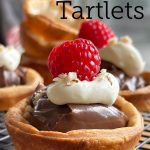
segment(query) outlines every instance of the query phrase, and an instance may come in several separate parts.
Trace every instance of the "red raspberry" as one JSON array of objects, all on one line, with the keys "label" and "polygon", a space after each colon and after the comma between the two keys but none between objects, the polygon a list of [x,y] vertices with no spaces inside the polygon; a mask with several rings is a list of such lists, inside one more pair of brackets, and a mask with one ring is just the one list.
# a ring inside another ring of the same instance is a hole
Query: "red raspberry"
[{"label": "red raspberry", "polygon": [[53,49],[50,54],[48,60],[48,66],[50,71],[53,76],[53,77],[57,77],[59,74],[63,73],[76,72],[79,79],[82,80],[86,80],[90,81],[99,73],[101,60],[97,49],[91,41],[83,39],[77,39],[73,41],[68,41],[54,48]]},{"label": "red raspberry", "polygon": [[113,31],[112,31],[110,27],[109,27],[104,23],[99,20],[90,20],[83,22],[80,29],[79,37],[82,38],[90,40],[94,43],[96,47],[101,48],[102,48],[108,44],[109,40],[113,38],[114,36],[115,38],[115,35]]}]

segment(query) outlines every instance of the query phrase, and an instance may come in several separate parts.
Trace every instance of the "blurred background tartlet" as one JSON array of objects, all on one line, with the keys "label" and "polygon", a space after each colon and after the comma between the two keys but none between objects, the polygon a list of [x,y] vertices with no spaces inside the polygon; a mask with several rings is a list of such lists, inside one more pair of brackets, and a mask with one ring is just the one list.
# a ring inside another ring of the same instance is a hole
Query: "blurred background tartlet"
[{"label": "blurred background tartlet", "polygon": [[31,96],[29,95],[35,90],[38,85],[39,84],[43,82],[43,80],[39,73],[38,73],[34,70],[30,68],[20,66],[21,54],[21,53],[17,51],[14,47],[9,46],[5,47],[2,45],[0,45],[0,111],[5,111],[7,110],[19,101],[27,96]]}]

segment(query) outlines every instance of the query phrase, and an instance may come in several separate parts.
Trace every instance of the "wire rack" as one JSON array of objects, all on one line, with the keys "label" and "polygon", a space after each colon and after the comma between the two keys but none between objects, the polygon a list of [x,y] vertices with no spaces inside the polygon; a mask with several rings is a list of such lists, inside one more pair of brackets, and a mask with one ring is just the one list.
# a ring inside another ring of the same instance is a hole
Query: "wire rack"
[{"label": "wire rack", "polygon": [[10,136],[9,136],[6,128],[4,122],[4,113],[0,113],[0,150],[14,150],[13,145],[11,141]]},{"label": "wire rack", "polygon": [[[144,118],[145,123],[144,121],[144,130],[142,136],[138,145],[135,149],[136,150],[150,150],[150,113],[144,113],[142,114]],[[11,141],[11,140],[10,136],[9,136],[4,123],[4,113],[0,113],[0,150],[15,150]]]},{"label": "wire rack", "polygon": [[139,144],[136,149],[137,150],[150,150],[150,113],[143,113],[142,116],[143,114],[144,122],[144,130],[142,134],[142,136],[140,140]]}]

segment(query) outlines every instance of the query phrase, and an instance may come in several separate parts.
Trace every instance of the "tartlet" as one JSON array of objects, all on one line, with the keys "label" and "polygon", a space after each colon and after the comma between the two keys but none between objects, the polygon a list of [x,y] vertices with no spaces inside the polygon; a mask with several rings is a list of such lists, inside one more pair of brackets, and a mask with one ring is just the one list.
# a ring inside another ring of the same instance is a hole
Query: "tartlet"
[{"label": "tartlet", "polygon": [[75,149],[82,150],[114,150],[112,149],[119,150],[133,150],[138,143],[139,140],[143,129],[143,121],[141,116],[134,106],[128,102],[123,99],[122,97],[118,97],[116,102],[115,105],[128,116],[129,119],[128,126],[124,128],[115,129],[111,130],[76,130],[65,133],[50,131],[40,131],[31,125],[29,123],[24,117],[24,113],[27,111],[30,111],[26,99],[20,102],[14,107],[10,109],[5,118],[7,127],[10,134],[12,137],[14,145],[15,143],[16,150],[42,150],[40,149],[49,150],[77,150]]},{"label": "tartlet", "polygon": [[5,111],[7,110],[19,101],[24,98],[31,95],[34,91],[36,88],[38,84],[43,82],[43,80],[39,74],[37,72],[30,68],[23,68],[26,70],[25,79],[25,83],[22,85],[12,86],[8,87],[0,88],[0,111]]},{"label": "tartlet", "polygon": [[102,63],[101,67],[106,69],[111,73],[118,79],[120,86],[120,95],[124,97],[127,100],[135,105],[139,111],[141,111],[145,112],[150,111],[150,91],[149,93],[150,85],[150,72],[144,70],[145,63],[141,55],[137,49],[133,44],[132,40],[130,37],[126,36],[119,38],[115,35],[115,34],[111,29],[111,28],[104,23],[98,20],[92,20],[88,21],[85,21],[81,26],[80,32],[79,33],[79,37],[87,39],[92,41],[96,46],[99,50],[102,59]]},{"label": "tartlet", "polygon": [[[46,39],[42,36],[44,35],[37,34],[32,31],[31,32],[30,26],[32,25],[34,27],[29,21],[24,21],[21,25],[20,33],[21,35],[21,41],[22,45],[25,50],[25,52],[29,57],[39,60],[46,60],[46,58],[49,53],[52,49],[54,47],[59,44],[63,42],[64,39],[63,38],[61,39],[54,39],[44,40]],[[46,28],[51,28],[49,27],[42,29],[46,31],[48,29]],[[57,31],[55,31],[55,34],[61,34]],[[39,24],[37,19],[36,24]],[[48,34],[52,36],[52,33],[50,33]],[[68,33],[64,33],[65,36]]]},{"label": "tartlet", "polygon": [[[143,129],[143,120],[140,114],[132,104],[126,101],[122,97],[118,96],[119,90],[119,85],[115,77],[104,69],[100,71],[100,57],[97,49],[92,42],[84,39],[78,39],[66,42],[53,49],[49,56],[48,61],[49,70],[54,77],[53,82],[46,87],[39,85],[36,92],[29,98],[28,97],[17,104],[17,105],[10,109],[6,115],[5,121],[9,132],[12,137],[16,150],[42,150],[40,149],[49,150],[105,150],[127,150],[133,150],[138,143]],[[39,121],[41,127],[36,127]],[[91,58],[86,56],[87,51]],[[65,63],[60,67],[61,62]],[[71,64],[67,64],[69,60]]]},{"label": "tartlet", "polygon": [[[47,60],[47,57],[52,48],[65,41],[66,40],[72,40],[76,38],[78,34],[79,27],[83,20],[81,19],[70,19],[72,16],[72,12],[74,11],[72,7],[68,5],[65,6],[66,12],[68,19],[60,19],[62,10],[62,6],[57,6],[55,0],[25,0],[23,4],[23,7],[25,18],[22,22],[20,26],[20,35],[22,47],[24,48],[25,52],[25,58],[24,56],[21,64],[24,66],[33,66],[33,68],[39,72],[43,77],[46,85],[52,81],[50,80],[47,69],[47,64],[45,60]],[[34,60],[33,64],[31,61],[33,61]],[[30,61],[26,61],[26,60],[26,59]],[[40,63],[43,62],[45,63]]]},{"label": "tartlet", "polygon": [[39,59],[44,59],[46,60],[49,53],[52,49],[54,47],[59,43],[66,40],[71,40],[76,38],[78,34],[78,32],[80,25],[83,20],[81,19],[71,19],[72,15],[72,13],[74,10],[72,7],[67,5],[65,6],[66,12],[68,19],[61,19],[62,5],[61,6],[57,6],[55,0],[43,0],[45,1],[39,0],[25,0],[23,5],[24,11],[24,13],[26,17],[22,23],[21,26],[21,42],[26,51],[27,54],[31,57],[33,57]]},{"label": "tartlet", "polygon": [[20,100],[30,95],[36,88],[38,84],[43,82],[43,80],[42,78],[37,72],[32,69],[24,67],[19,66],[21,57],[21,54],[14,48],[9,46],[5,47],[2,45],[0,45],[0,89],[0,111],[6,111]]}]

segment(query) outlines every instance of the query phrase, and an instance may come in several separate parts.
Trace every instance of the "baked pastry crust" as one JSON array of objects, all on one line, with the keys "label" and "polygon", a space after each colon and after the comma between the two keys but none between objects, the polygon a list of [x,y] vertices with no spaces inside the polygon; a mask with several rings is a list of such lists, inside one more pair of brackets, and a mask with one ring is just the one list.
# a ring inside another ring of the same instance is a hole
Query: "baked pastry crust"
[{"label": "baked pastry crust", "polygon": [[130,103],[126,101],[121,97],[119,96],[117,100],[115,105],[129,117],[128,127],[121,128],[108,130],[95,130],[97,129],[89,130],[76,130],[65,133],[50,131],[40,131],[28,123],[29,122],[25,119],[28,114],[29,110],[28,104],[26,99],[20,102],[14,107],[9,110],[6,116],[5,121],[9,132],[12,137],[14,143],[16,147],[16,150],[43,150],[41,149],[48,150],[103,150],[133,150],[138,142],[140,138],[143,128],[143,120],[141,116],[134,106]]},{"label": "baked pastry crust", "polygon": [[22,22],[21,27],[21,42],[27,54],[31,57],[39,59],[46,59],[52,48],[66,40],[72,40],[76,38],[77,37],[80,25],[83,21],[83,19],[71,19],[74,9],[68,5],[66,7],[66,15],[69,19],[60,19],[63,10],[62,6],[57,6],[56,4],[56,0],[24,0],[23,6],[24,10],[24,13],[26,17],[24,21]]},{"label": "baked pastry crust", "polygon": [[39,72],[41,76],[42,76],[44,80],[44,84],[47,85],[52,82],[52,77],[48,70],[47,63],[47,59],[43,60],[41,58],[41,60],[39,59],[35,61],[37,62],[33,61],[36,60],[26,54],[23,54],[21,62],[22,67],[23,66],[30,67],[34,69],[38,72]]},{"label": "baked pastry crust", "polygon": [[35,71],[34,70],[29,68],[25,68],[26,71],[25,76],[25,83],[24,85],[12,86],[8,87],[0,88],[0,111],[5,111],[7,110],[19,101],[24,98],[31,95],[34,91],[38,84],[43,82],[43,80],[39,74]]},{"label": "baked pastry crust", "polygon": [[[85,19],[74,19],[72,18],[72,14],[74,11],[74,10],[71,6],[67,5],[65,5],[65,11],[67,18],[68,19],[61,19],[63,11],[63,6],[61,5],[56,6],[56,0],[24,0],[23,6],[25,15],[27,20],[31,21],[30,25],[33,25],[32,27],[33,30],[39,33],[39,32],[44,33],[45,37],[49,37],[49,30],[51,34],[51,32],[56,31],[61,35],[65,36],[67,35],[64,34],[68,34],[67,36],[76,36],[78,34],[78,30],[80,27],[81,22]],[[56,38],[55,34],[56,36],[56,32],[54,32],[54,37],[53,36],[51,37],[58,39]],[[36,23],[36,20],[38,20],[38,25],[33,23]],[[35,27],[34,24],[37,28],[35,30],[34,26]],[[46,26],[47,28],[47,29],[45,28]],[[40,32],[43,31],[45,32]],[[44,30],[45,29],[47,30]]]},{"label": "baked pastry crust", "polygon": [[[34,59],[47,60],[47,58],[50,52],[53,48],[54,47],[57,45],[62,43],[63,41],[63,39],[58,40],[60,39],[54,40],[55,39],[48,40],[44,39],[44,37],[43,36],[39,34],[39,35],[35,33],[32,31],[31,30],[27,25],[28,21],[26,21],[21,24],[20,32],[21,36],[21,42],[26,54]],[[56,34],[58,34],[57,32],[56,30]],[[49,35],[53,36],[52,34]]]},{"label": "baked pastry crust", "polygon": [[141,75],[144,79],[148,85],[149,86],[147,86],[143,88],[137,89],[136,91],[132,91],[126,90],[120,91],[120,95],[133,104],[138,110],[142,112],[146,112],[150,111],[150,71],[144,71]]}]

